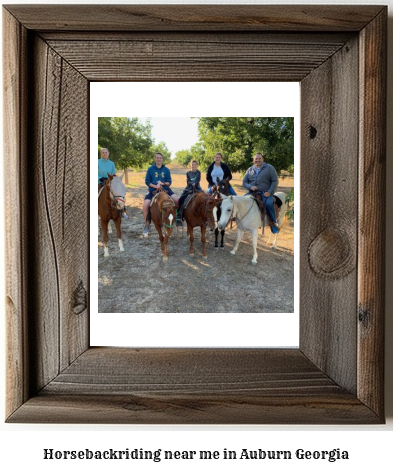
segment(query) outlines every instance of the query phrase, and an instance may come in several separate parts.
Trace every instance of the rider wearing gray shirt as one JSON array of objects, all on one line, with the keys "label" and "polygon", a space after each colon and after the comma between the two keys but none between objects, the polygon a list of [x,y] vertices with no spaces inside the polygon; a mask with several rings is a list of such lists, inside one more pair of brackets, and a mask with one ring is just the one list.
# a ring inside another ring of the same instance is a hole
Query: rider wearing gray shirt
[{"label": "rider wearing gray shirt", "polygon": [[278,184],[278,177],[275,168],[271,165],[263,162],[259,169],[254,165],[248,169],[244,177],[243,181],[243,185],[247,190],[251,190],[252,187],[256,186],[260,192],[267,192],[272,195],[276,191]]}]

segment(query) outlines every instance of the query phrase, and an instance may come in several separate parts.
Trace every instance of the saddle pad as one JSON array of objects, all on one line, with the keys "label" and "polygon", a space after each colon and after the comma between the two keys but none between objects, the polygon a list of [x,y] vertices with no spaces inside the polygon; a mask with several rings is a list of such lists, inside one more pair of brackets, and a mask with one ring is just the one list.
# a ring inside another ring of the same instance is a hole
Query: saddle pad
[{"label": "saddle pad", "polygon": [[156,193],[153,197],[150,203],[150,207],[151,207],[157,197],[159,193]]},{"label": "saddle pad", "polygon": [[279,209],[281,207],[283,203],[281,199],[278,196],[274,195],[275,202],[277,205]]},{"label": "saddle pad", "polygon": [[191,199],[194,195],[195,194],[190,194],[188,195],[187,195],[183,205],[183,206],[184,211],[187,207]]}]

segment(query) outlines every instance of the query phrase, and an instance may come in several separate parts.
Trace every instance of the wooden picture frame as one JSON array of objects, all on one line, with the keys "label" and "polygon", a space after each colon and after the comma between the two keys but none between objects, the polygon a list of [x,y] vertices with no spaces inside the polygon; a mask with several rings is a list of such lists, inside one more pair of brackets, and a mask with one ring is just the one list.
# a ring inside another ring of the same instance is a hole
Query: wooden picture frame
[{"label": "wooden picture frame", "polygon": [[[10,5],[3,8],[4,73],[5,175],[12,186],[5,186],[7,269],[7,422],[21,423],[201,423],[205,424],[252,423],[369,424],[384,423],[383,375],[384,333],[384,249],[386,50],[387,6],[326,6],[118,5]],[[156,81],[159,73],[160,81],[299,81],[301,85],[301,176],[300,297],[300,349],[166,349],[89,347],[89,223],[89,81]]]}]

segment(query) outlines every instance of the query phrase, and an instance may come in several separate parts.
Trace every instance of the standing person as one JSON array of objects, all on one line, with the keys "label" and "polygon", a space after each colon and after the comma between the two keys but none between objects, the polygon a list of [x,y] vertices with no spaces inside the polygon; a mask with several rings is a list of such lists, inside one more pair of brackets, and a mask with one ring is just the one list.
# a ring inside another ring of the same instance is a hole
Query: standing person
[{"label": "standing person", "polygon": [[177,224],[180,228],[182,225],[182,210],[183,212],[182,206],[185,199],[187,195],[191,192],[201,192],[203,191],[200,185],[201,175],[200,171],[198,169],[198,164],[196,160],[191,160],[191,169],[186,174],[186,181],[187,185],[179,199],[179,207],[177,217]]},{"label": "standing person", "polygon": [[[232,175],[230,169],[226,164],[222,163],[222,157],[221,153],[216,153],[215,156],[214,161],[208,168],[206,176],[206,180],[208,181],[209,186],[206,194],[211,194],[216,189],[217,183],[217,177],[221,181],[225,179],[229,178],[229,182],[232,178]],[[231,185],[229,184],[228,191],[230,195],[237,195]]]},{"label": "standing person", "polygon": [[[102,188],[108,178],[108,175],[116,175],[116,169],[115,165],[113,161],[109,160],[109,150],[106,148],[101,148],[101,157],[98,161],[98,192]],[[126,211],[126,207],[124,207],[122,217],[126,219],[129,218]]]},{"label": "standing person", "polygon": [[109,160],[109,150],[106,148],[101,148],[101,157],[98,161],[98,178],[99,190],[108,178],[108,174],[115,175],[116,173],[116,169],[115,165],[113,161]]},{"label": "standing person", "polygon": [[266,211],[268,215],[272,232],[275,233],[279,232],[279,227],[276,221],[276,214],[273,195],[277,188],[278,184],[278,177],[275,168],[271,165],[264,162],[264,157],[262,153],[256,153],[254,156],[254,164],[247,171],[243,180],[243,185],[248,191],[246,195],[257,191],[266,207]]},{"label": "standing person", "polygon": [[153,192],[156,190],[162,189],[166,191],[168,195],[172,198],[176,205],[178,204],[179,198],[170,188],[172,182],[170,170],[165,166],[163,164],[163,157],[161,153],[157,152],[155,155],[155,164],[149,167],[146,173],[145,182],[148,187],[148,191],[144,198],[143,207],[143,214],[145,225],[143,232],[143,236],[148,236],[150,227],[150,223],[148,220],[149,207],[153,196]]}]

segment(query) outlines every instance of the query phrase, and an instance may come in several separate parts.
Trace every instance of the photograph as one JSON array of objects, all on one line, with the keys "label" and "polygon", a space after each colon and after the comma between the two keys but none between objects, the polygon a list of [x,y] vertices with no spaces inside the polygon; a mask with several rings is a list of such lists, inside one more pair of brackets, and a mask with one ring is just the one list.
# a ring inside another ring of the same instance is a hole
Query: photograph
[{"label": "photograph", "polygon": [[98,124],[98,313],[294,313],[294,117],[98,117]]}]

